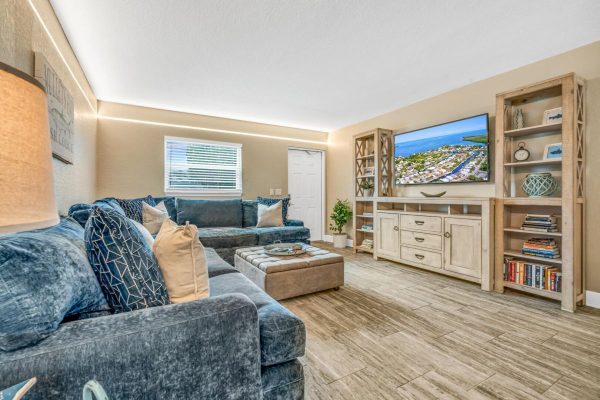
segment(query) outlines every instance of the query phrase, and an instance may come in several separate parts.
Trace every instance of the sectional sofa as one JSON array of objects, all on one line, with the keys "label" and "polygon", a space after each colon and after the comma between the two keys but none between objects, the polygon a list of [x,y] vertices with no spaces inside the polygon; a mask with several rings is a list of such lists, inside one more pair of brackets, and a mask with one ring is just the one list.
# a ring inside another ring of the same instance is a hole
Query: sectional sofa
[{"label": "sectional sofa", "polygon": [[[190,399],[304,399],[304,381],[302,365],[298,360],[305,350],[305,328],[303,322],[227,263],[212,249],[206,249],[210,282],[210,297],[199,301],[155,307],[113,315],[108,308],[82,314],[78,308],[100,290],[85,255],[84,230],[80,225],[86,208],[82,206],[71,209],[78,219],[62,218],[60,224],[51,228],[0,237],[0,358],[0,390],[35,376],[39,379],[27,399],[79,399],[84,382],[95,379],[103,385],[111,399],[181,398]],[[273,231],[244,227],[238,212],[235,226],[203,228],[205,244],[219,244],[222,251],[273,239],[286,240],[286,233],[277,236]],[[234,224],[233,217],[216,214],[212,203],[194,203],[215,218],[210,224]],[[282,231],[308,235],[302,226],[280,227]],[[227,241],[217,242],[217,230],[231,236]],[[175,216],[190,217],[187,203]],[[233,200],[218,208],[233,207]],[[19,329],[27,331],[25,335],[16,333]]]},{"label": "sectional sofa", "polygon": [[[242,247],[271,244],[278,242],[299,242],[308,243],[310,236],[310,230],[304,226],[302,221],[285,218],[283,227],[273,227],[257,228],[257,214],[258,200],[229,199],[225,200],[203,200],[168,197],[150,197],[157,204],[164,200],[171,219],[181,225],[188,221],[198,227],[200,240],[204,246],[212,248],[228,263],[233,264],[235,250]],[[76,204],[69,210],[69,215],[81,223],[85,223],[93,205],[89,204]],[[99,200],[94,204],[106,204],[115,198],[105,198]]]}]

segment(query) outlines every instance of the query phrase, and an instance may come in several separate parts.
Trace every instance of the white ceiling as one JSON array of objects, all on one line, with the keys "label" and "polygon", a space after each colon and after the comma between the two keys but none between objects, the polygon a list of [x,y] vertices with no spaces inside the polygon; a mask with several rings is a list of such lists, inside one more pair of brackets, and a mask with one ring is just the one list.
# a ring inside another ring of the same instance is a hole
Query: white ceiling
[{"label": "white ceiling", "polygon": [[600,39],[600,0],[411,0],[50,0],[97,97],[101,100],[326,131],[346,126],[444,92]]}]

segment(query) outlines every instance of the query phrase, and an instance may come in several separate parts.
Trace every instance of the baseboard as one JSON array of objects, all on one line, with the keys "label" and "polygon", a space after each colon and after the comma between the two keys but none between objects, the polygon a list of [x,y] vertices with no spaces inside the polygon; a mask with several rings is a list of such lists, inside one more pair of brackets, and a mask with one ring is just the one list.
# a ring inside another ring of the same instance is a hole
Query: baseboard
[{"label": "baseboard", "polygon": [[590,307],[596,308],[600,308],[600,292],[586,291],[586,305]]},{"label": "baseboard", "polygon": [[[333,243],[333,236],[331,235],[322,235],[322,241]],[[347,239],[346,242],[346,246],[349,247],[353,247],[353,240],[351,239]]]}]

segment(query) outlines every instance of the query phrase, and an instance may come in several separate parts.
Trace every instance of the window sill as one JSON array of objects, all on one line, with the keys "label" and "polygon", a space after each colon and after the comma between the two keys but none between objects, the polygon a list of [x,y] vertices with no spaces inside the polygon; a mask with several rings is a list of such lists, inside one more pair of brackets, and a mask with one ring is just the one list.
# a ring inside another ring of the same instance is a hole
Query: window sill
[{"label": "window sill", "polygon": [[165,195],[171,196],[182,197],[242,197],[242,191],[238,191],[232,192],[231,191],[225,192],[209,192],[175,191],[164,191]]}]

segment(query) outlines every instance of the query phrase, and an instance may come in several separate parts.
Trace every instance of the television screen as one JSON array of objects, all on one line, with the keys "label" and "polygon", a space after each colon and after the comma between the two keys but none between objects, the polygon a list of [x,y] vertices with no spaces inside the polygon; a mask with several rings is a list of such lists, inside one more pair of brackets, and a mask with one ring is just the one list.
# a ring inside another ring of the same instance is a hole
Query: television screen
[{"label": "television screen", "polygon": [[482,114],[477,116],[405,133],[397,133],[394,138],[394,158],[395,180],[397,185],[441,183],[480,182],[489,181],[488,114]]}]

